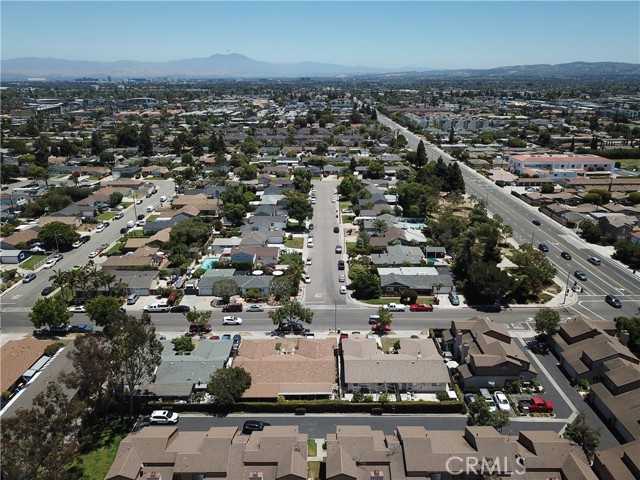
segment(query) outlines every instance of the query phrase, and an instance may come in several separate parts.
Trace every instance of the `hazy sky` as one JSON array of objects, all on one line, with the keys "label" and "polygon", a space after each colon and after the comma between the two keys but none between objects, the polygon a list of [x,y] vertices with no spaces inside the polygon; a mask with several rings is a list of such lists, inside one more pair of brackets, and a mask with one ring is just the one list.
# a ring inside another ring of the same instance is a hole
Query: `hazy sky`
[{"label": "hazy sky", "polygon": [[554,1],[511,2],[361,1],[348,2],[310,1],[236,1],[232,2],[214,1],[87,1],[77,2],[55,1],[34,2],[1,0],[1,59],[32,56],[85,60],[132,60],[159,61],[208,56],[217,53],[239,53],[260,61],[283,63],[310,61],[350,66],[444,68],[480,68],[510,65],[580,61],[616,61],[640,63],[640,1],[602,2]]}]

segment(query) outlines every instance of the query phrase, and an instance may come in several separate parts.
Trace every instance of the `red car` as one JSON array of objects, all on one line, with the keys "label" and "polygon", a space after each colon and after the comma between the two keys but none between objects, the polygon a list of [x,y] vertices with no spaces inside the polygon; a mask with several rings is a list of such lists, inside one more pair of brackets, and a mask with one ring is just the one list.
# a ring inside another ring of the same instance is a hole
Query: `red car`
[{"label": "red car", "polygon": [[372,332],[387,332],[391,331],[391,325],[387,324],[383,326],[380,321],[376,324],[374,326],[373,324],[371,328]]},{"label": "red car", "polygon": [[429,312],[433,311],[433,307],[431,304],[419,303],[415,303],[417,304],[412,304],[410,307],[410,311],[429,311]]}]

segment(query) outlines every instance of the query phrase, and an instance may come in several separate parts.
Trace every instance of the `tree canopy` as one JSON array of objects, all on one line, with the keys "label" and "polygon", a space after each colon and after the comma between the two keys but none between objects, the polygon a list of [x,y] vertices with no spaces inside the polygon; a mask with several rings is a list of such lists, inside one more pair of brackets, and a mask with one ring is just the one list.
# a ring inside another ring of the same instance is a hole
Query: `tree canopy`
[{"label": "tree canopy", "polygon": [[72,314],[67,308],[66,304],[60,300],[53,297],[39,298],[33,306],[29,315],[29,318],[36,328],[41,328],[46,325],[49,329],[57,326],[68,325]]},{"label": "tree canopy", "polygon": [[78,240],[79,236],[72,227],[61,222],[55,221],[46,224],[41,228],[38,234],[38,240],[43,243],[47,249],[59,248],[62,251],[67,251],[71,249],[73,244]]},{"label": "tree canopy", "polygon": [[268,316],[272,321],[275,326],[290,321],[301,321],[310,324],[312,323],[314,314],[312,310],[303,306],[298,300],[294,300],[287,298],[283,298],[279,307],[273,310],[269,311]]},{"label": "tree canopy", "polygon": [[581,446],[586,456],[590,461],[593,459],[595,451],[600,444],[600,438],[602,432],[600,428],[594,428],[587,424],[587,415],[583,412],[579,412],[573,422],[567,425],[563,434],[564,438],[570,439]]},{"label": "tree canopy", "polygon": [[232,367],[230,368],[221,368],[212,374],[207,385],[207,390],[214,398],[214,404],[221,406],[229,406],[239,401],[246,390],[251,387],[252,381],[250,374],[241,367]]},{"label": "tree canopy", "polygon": [[510,424],[509,412],[498,410],[494,412],[490,411],[488,403],[482,395],[476,395],[475,400],[468,405],[467,410],[468,408],[467,424],[471,426],[490,426],[501,432],[504,427]]},{"label": "tree canopy", "polygon": [[537,312],[534,317],[536,332],[547,337],[551,336],[558,331],[560,323],[560,314],[556,311],[547,307],[543,307]]}]

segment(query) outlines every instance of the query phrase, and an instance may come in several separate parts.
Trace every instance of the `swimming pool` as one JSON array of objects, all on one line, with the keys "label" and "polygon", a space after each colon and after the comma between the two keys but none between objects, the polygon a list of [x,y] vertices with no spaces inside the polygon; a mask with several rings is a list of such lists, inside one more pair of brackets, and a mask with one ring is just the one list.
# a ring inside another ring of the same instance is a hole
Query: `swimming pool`
[{"label": "swimming pool", "polygon": [[215,263],[219,261],[219,257],[209,257],[204,260],[200,266],[200,268],[207,270],[212,269],[215,267]]}]

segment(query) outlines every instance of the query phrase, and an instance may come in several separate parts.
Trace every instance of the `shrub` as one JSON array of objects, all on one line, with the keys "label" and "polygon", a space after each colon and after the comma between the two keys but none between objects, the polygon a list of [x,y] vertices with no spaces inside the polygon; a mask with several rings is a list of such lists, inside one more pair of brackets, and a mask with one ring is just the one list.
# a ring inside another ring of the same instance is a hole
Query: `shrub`
[{"label": "shrub", "polygon": [[381,404],[389,403],[390,399],[390,397],[389,393],[385,392],[384,392],[379,395],[378,400]]},{"label": "shrub", "polygon": [[55,342],[45,348],[44,353],[45,356],[51,357],[61,349],[65,346],[62,342]]},{"label": "shrub", "polygon": [[578,383],[578,385],[579,389],[584,391],[589,390],[589,381],[586,379],[581,379]]},{"label": "shrub", "polygon": [[449,400],[449,398],[447,392],[443,391],[439,391],[437,392],[436,393],[436,398],[440,401],[444,401]]},{"label": "shrub", "polygon": [[295,415],[305,415],[306,413],[306,409],[302,407],[295,409]]},{"label": "shrub", "polygon": [[375,407],[371,409],[371,415],[382,415],[383,413],[383,408],[377,407]]}]

